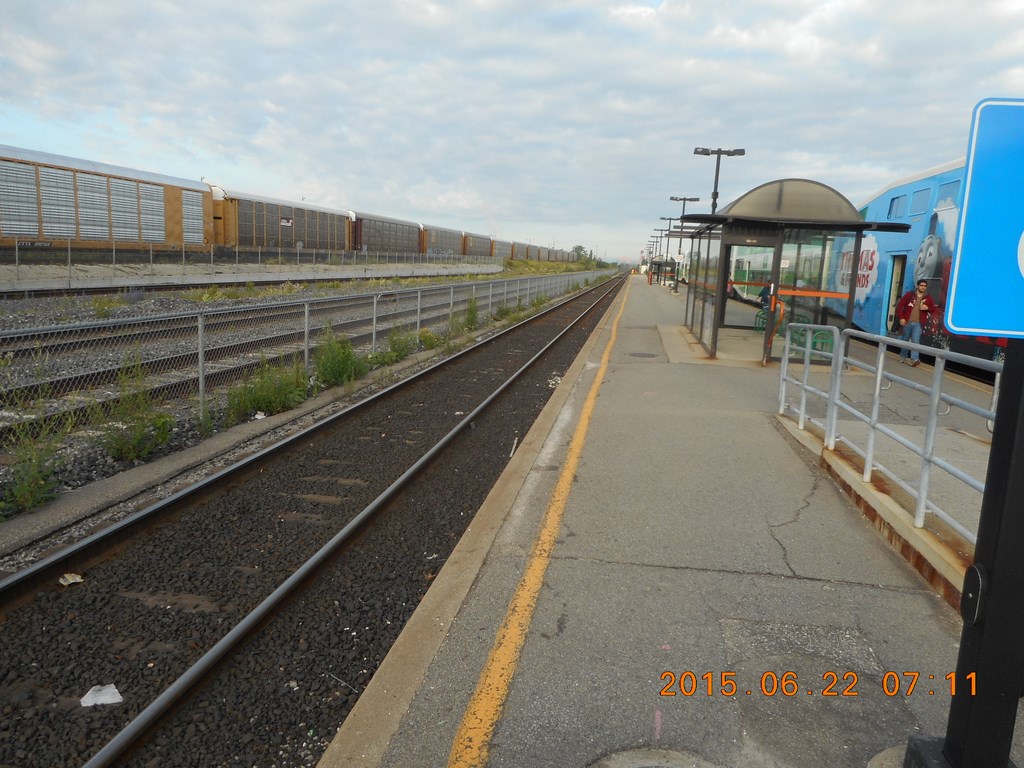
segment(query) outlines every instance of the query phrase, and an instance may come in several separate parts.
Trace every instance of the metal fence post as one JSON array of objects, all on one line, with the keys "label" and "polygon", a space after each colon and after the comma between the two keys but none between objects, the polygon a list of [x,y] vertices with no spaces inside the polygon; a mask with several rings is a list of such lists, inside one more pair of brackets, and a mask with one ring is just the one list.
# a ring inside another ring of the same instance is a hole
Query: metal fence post
[{"label": "metal fence post", "polygon": [[417,292],[416,327],[417,340],[419,338],[421,329],[421,319],[422,297],[422,289],[418,289]]},{"label": "metal fence post", "polygon": [[310,374],[310,304],[307,300],[304,304],[304,369],[307,382],[307,390]]},{"label": "metal fence post", "polygon": [[201,416],[204,421],[207,411],[205,377],[205,314],[199,313],[197,317],[198,351],[198,386]]},{"label": "metal fence post", "polygon": [[375,353],[376,349],[377,326],[378,316],[377,309],[379,295],[373,295],[373,308],[371,346],[371,353]]},{"label": "metal fence post", "polygon": [[879,418],[880,402],[886,357],[886,345],[879,345],[876,354],[874,382],[872,397],[872,406],[868,424],[868,429],[862,478],[863,482],[870,482],[873,474],[874,456],[877,433],[876,428]]},{"label": "metal fence post", "polygon": [[945,367],[945,359],[939,356],[935,358],[932,379],[932,387],[929,397],[928,416],[924,441],[922,448],[922,464],[915,515],[915,527],[923,529],[927,510],[927,502],[932,462],[935,446],[935,437],[941,391],[941,382]]}]

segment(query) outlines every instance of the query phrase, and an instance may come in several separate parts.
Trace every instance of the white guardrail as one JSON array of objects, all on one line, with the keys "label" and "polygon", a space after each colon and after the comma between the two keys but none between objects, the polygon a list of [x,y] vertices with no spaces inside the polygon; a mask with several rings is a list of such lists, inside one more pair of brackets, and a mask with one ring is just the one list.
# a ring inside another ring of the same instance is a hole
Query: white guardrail
[{"label": "white guardrail", "polygon": [[[820,429],[826,450],[849,449],[863,460],[863,481],[870,482],[877,471],[912,497],[915,503],[914,525],[922,529],[930,512],[970,542],[976,544],[977,524],[985,483],[975,477],[986,475],[989,447],[1003,363],[849,329],[842,331],[833,326],[792,323],[787,328],[780,374],[779,414],[792,414],[802,431],[809,422]],[[929,375],[927,367],[909,369],[924,375],[903,375],[893,351],[910,350],[936,358]],[[950,362],[994,375],[994,385],[989,388],[947,370]],[[796,388],[796,397],[788,401],[788,388]],[[933,468],[942,469],[945,475],[932,474]]]}]

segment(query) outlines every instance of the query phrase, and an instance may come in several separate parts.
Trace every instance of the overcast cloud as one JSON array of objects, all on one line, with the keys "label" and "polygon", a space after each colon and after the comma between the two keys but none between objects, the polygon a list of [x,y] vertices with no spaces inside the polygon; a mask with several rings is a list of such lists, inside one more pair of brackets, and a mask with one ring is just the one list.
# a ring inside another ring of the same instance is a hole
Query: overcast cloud
[{"label": "overcast cloud", "polygon": [[965,155],[971,110],[983,97],[1024,97],[1024,0],[747,0],[632,2],[588,0],[564,3],[500,0],[411,0],[247,2],[6,0],[0,54],[0,143],[217,183],[230,189],[375,213],[566,249],[580,243],[608,260],[635,260],[663,217],[680,215],[670,196],[701,197],[687,212],[709,211],[715,158],[693,156],[694,146],[746,148],[747,156],[722,159],[721,205],[763,182],[790,177],[812,178],[835,188],[857,205],[891,180]]}]

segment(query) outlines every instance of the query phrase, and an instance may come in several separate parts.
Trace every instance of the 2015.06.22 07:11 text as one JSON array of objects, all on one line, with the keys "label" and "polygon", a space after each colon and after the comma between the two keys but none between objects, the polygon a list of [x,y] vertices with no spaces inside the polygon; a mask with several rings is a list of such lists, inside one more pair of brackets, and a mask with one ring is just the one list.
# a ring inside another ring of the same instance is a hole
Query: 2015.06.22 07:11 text
[{"label": "2015.06.22 07:11 text", "polygon": [[[860,695],[860,676],[854,671],[827,671],[809,685],[793,671],[776,672],[768,671],[761,674],[759,679],[743,687],[733,671],[696,673],[691,671],[679,672],[664,671],[660,678],[663,684],[659,694],[664,697],[720,696],[754,695],[792,697],[798,696],[855,697]],[[912,695],[916,692],[928,695],[956,695],[958,690],[971,696],[976,695],[976,674],[972,672],[959,676],[954,671],[944,675],[924,674],[914,671],[887,671],[881,676],[880,687],[883,694],[890,697]]]}]

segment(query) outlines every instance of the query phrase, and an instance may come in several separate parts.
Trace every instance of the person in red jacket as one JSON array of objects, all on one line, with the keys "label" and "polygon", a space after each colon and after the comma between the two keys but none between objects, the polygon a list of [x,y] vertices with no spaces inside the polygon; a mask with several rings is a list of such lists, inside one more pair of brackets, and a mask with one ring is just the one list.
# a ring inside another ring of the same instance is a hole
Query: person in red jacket
[{"label": "person in red jacket", "polygon": [[[915,344],[920,344],[922,329],[928,322],[932,313],[938,310],[936,302],[928,293],[928,284],[926,280],[922,279],[917,281],[915,290],[908,291],[898,302],[896,308],[896,314],[901,327],[901,340],[910,341]],[[916,368],[920,363],[918,351],[904,348],[900,350],[900,361],[905,363],[909,352],[910,365]]]}]

